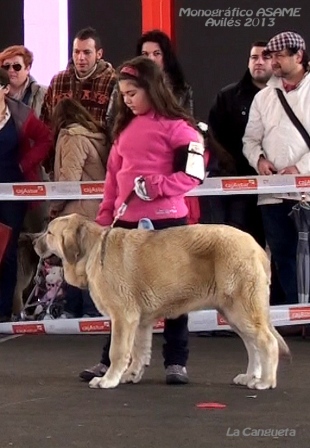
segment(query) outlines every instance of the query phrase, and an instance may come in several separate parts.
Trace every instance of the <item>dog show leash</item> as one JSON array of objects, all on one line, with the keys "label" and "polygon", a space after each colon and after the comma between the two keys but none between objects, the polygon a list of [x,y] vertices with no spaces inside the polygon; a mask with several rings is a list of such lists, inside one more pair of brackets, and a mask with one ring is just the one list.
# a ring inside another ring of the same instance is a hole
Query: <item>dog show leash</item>
[{"label": "dog show leash", "polygon": [[[118,209],[114,218],[109,228],[104,234],[102,238],[101,245],[101,256],[100,263],[102,267],[103,265],[103,260],[108,236],[110,232],[114,227],[116,223],[125,213],[131,200],[132,200],[134,196],[139,196],[137,195],[136,186],[144,188],[143,186],[144,180],[142,176],[140,176],[135,179],[135,186],[131,191]],[[143,198],[146,200],[150,200],[144,192],[145,197]]]},{"label": "dog show leash", "polygon": [[106,248],[107,240],[109,234],[114,227],[117,221],[124,215],[129,204],[129,203],[135,195],[135,189],[133,189],[126,198],[118,209],[114,218],[110,226],[106,232],[104,234],[102,238],[101,245],[101,252],[100,265],[103,266],[105,249]]},{"label": "dog show leash", "polygon": [[126,198],[118,209],[116,214],[111,225],[110,226],[111,229],[115,226],[116,222],[124,215],[130,202],[136,194],[135,189],[133,189]]}]

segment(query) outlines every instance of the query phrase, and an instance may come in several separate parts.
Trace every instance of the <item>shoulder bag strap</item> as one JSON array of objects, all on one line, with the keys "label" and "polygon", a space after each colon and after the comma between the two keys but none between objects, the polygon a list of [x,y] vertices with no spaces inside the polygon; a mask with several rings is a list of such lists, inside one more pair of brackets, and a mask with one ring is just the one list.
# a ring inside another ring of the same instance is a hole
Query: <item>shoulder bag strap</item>
[{"label": "shoulder bag strap", "polygon": [[309,149],[310,149],[310,137],[307,131],[304,127],[303,125],[297,117],[288,103],[286,99],[283,94],[282,90],[278,88],[274,89],[276,90],[278,97],[285,111],[291,120],[292,122],[300,133],[305,141]]}]

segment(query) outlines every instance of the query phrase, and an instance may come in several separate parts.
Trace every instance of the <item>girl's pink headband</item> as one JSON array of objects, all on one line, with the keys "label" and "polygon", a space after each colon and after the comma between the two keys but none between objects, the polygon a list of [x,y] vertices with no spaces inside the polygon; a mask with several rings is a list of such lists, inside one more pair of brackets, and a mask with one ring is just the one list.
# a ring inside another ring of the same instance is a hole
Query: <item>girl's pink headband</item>
[{"label": "girl's pink headband", "polygon": [[134,77],[139,77],[139,73],[137,69],[133,67],[128,66],[124,66],[121,70],[120,73],[127,74],[128,74]]}]

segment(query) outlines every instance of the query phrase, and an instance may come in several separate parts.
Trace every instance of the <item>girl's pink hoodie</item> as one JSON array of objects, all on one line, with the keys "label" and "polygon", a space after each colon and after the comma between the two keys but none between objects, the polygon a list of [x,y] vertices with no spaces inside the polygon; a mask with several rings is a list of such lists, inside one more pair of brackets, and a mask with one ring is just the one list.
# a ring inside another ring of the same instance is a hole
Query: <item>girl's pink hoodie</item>
[{"label": "girl's pink hoodie", "polygon": [[126,211],[121,219],[130,222],[137,222],[140,218],[146,217],[152,220],[179,218],[185,217],[188,212],[184,199],[185,193],[198,186],[198,181],[182,172],[173,172],[175,152],[180,147],[188,144],[192,141],[201,143],[201,138],[198,132],[181,119],[176,120],[160,117],[152,111],[144,115],[136,116],[122,132],[112,147],[108,161],[103,200],[100,205],[96,221],[99,225],[106,226],[111,224],[118,209],[128,196],[134,186],[134,179],[139,176],[143,176],[146,182],[147,193],[154,200],[146,202],[136,196],[131,199]]}]

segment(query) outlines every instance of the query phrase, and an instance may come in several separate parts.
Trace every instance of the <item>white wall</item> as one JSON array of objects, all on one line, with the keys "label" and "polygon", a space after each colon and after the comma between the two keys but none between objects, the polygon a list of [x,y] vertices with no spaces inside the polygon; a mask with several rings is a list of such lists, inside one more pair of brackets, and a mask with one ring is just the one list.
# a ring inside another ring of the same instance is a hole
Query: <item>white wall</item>
[{"label": "white wall", "polygon": [[24,44],[28,49],[34,53],[34,61],[31,73],[40,84],[49,85],[51,78],[58,72],[66,67],[68,60],[68,11],[67,0],[24,0]]}]

